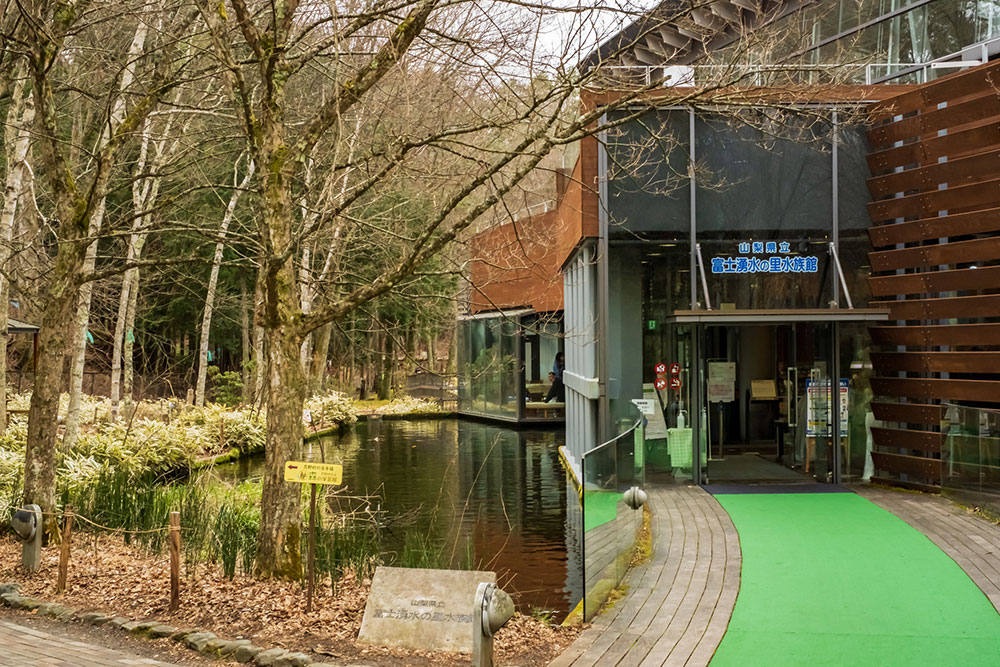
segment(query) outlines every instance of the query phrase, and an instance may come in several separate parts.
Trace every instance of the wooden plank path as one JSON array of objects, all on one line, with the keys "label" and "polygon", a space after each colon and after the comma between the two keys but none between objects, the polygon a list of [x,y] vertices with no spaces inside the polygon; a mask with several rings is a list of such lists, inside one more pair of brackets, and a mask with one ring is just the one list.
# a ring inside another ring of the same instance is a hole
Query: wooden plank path
[{"label": "wooden plank path", "polygon": [[1000,613],[1000,526],[970,512],[940,496],[901,491],[877,487],[859,487],[853,489],[860,495],[895,515],[911,526],[925,535],[960,566],[989,599]]},{"label": "wooden plank path", "polygon": [[625,596],[597,617],[567,650],[550,663],[550,667],[590,667],[596,665],[613,665],[647,667],[655,665],[703,667],[709,663],[726,630],[739,589],[741,559],[738,535],[728,515],[710,494],[697,486],[665,486],[648,489],[652,512],[653,552],[647,562],[634,569],[623,582],[627,589]]}]

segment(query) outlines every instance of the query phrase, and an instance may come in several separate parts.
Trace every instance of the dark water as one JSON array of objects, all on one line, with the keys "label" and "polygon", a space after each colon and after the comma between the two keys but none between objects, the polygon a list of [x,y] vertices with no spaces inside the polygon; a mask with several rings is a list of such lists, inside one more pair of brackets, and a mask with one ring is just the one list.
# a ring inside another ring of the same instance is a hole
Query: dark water
[{"label": "dark water", "polygon": [[[344,464],[344,490],[355,495],[378,495],[389,526],[383,546],[388,552],[402,549],[407,531],[418,530],[455,555],[456,561],[469,560],[479,569],[496,571],[501,586],[514,595],[520,611],[552,610],[560,620],[579,598],[579,567],[568,555],[567,544],[574,541],[577,521],[567,521],[567,480],[556,451],[564,441],[563,430],[520,431],[481,423],[448,419],[360,423],[339,436],[307,444],[305,459]],[[232,478],[246,478],[260,475],[264,462],[262,457],[254,457],[217,471]]]}]

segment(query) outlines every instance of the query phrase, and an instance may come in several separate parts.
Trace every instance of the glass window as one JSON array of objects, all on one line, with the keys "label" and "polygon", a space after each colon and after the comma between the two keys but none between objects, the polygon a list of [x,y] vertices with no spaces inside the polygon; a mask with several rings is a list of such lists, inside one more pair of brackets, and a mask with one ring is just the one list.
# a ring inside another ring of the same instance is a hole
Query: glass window
[{"label": "glass window", "polygon": [[649,113],[610,132],[607,139],[608,171],[608,205],[610,239],[658,238],[669,232],[687,232],[689,228],[690,198],[688,175],[689,149],[689,113],[685,110],[664,110]]},{"label": "glass window", "polygon": [[827,249],[832,229],[832,164],[828,123],[804,116],[772,116],[765,112],[739,116],[699,116],[696,122],[697,240],[700,245],[713,307],[746,309],[826,307],[830,298],[831,274]]}]

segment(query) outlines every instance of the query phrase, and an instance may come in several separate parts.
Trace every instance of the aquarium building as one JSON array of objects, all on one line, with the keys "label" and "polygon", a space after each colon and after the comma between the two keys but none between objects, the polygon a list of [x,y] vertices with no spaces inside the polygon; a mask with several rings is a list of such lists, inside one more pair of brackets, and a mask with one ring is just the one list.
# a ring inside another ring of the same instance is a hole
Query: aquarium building
[{"label": "aquarium building", "polygon": [[[606,69],[605,88],[584,92],[587,102],[601,106],[629,85],[671,77],[635,106],[605,113],[606,132],[585,141],[556,215],[560,235],[565,363],[566,463],[584,485],[599,483],[583,472],[585,457],[635,427],[640,408],[645,410],[645,448],[628,452],[633,469],[697,483],[881,481],[933,492],[952,468],[941,452],[950,406],[1000,404],[1000,99],[995,84],[1000,68],[990,62],[1000,48],[1000,3],[943,0],[876,2],[837,1],[744,3],[733,0],[679,14],[664,4],[602,45],[581,66]],[[732,61],[739,36],[767,30],[770,53],[783,53],[781,69],[749,65],[746,96],[684,106],[655,100],[677,100],[677,85],[694,89],[716,77],[719,64]],[[825,65],[861,62],[845,85],[824,87]]]}]

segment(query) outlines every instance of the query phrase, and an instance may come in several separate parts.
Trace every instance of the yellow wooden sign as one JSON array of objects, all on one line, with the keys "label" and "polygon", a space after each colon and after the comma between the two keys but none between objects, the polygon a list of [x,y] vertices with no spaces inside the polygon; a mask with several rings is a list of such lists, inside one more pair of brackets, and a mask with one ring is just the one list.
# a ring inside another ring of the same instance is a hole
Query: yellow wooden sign
[{"label": "yellow wooden sign", "polygon": [[293,482],[313,484],[338,485],[342,483],[343,465],[293,461],[288,461],[285,466],[284,477],[285,482]]}]

